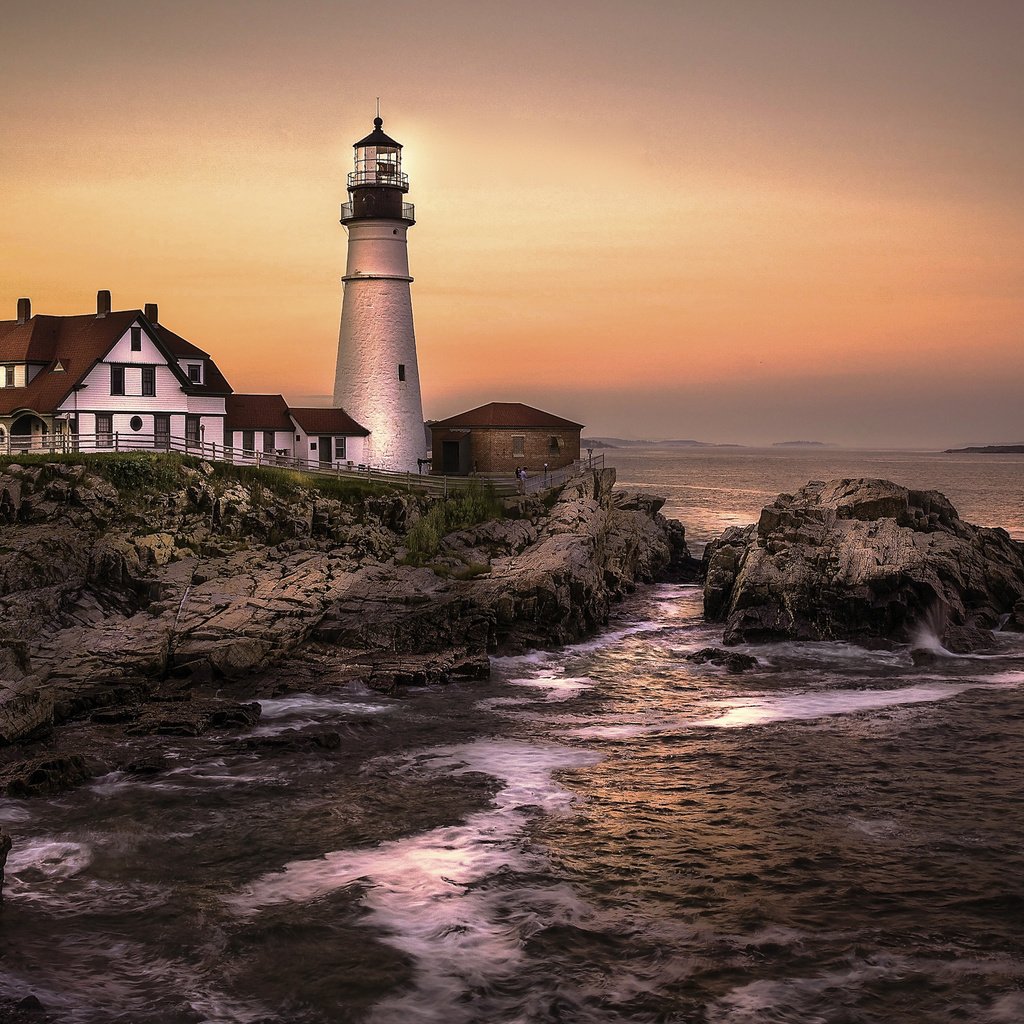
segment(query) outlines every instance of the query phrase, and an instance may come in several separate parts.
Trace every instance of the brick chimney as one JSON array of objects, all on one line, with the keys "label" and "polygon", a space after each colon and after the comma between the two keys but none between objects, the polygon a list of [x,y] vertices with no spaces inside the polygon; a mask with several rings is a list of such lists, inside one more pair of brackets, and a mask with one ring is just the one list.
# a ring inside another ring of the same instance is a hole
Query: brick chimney
[{"label": "brick chimney", "polygon": [[22,324],[31,319],[31,303],[30,299],[26,297],[18,298],[17,311],[17,323]]},{"label": "brick chimney", "polygon": [[109,290],[99,290],[97,293],[97,318],[101,318],[107,316],[111,311],[111,294]]},{"label": "brick chimney", "polygon": [[159,322],[158,317],[158,303],[146,303],[144,309],[144,313],[146,317],[151,323],[155,324]]}]

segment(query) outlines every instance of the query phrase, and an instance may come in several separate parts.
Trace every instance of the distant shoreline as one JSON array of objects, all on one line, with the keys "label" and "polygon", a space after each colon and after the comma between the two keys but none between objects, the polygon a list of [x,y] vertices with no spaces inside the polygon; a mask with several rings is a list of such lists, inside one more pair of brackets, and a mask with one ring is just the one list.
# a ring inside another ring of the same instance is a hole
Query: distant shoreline
[{"label": "distant shoreline", "polygon": [[1024,443],[1020,444],[973,446],[954,449],[948,449],[944,450],[944,454],[960,454],[964,453],[979,454],[1024,454]]}]

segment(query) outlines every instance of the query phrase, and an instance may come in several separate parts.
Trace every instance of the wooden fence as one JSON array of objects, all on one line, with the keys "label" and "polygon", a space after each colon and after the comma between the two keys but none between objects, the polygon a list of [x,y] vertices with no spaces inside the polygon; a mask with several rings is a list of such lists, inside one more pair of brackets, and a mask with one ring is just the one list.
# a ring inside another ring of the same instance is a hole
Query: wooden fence
[{"label": "wooden fence", "polygon": [[175,435],[111,432],[98,434],[73,434],[57,433],[30,436],[7,435],[0,451],[8,455],[137,452],[176,452],[208,460],[248,466],[283,468],[316,477],[329,477],[364,480],[444,495],[482,481],[490,483],[499,495],[510,496],[519,493],[538,493],[561,485],[583,472],[605,468],[603,453],[558,469],[531,473],[521,483],[513,477],[493,475],[449,476],[387,470],[341,460],[329,463],[239,448]]}]

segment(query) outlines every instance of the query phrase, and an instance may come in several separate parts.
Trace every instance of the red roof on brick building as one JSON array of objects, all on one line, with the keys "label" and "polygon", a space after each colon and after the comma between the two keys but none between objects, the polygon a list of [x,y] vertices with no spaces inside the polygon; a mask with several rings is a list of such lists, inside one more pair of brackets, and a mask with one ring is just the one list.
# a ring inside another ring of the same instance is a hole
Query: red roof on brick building
[{"label": "red roof on brick building", "polygon": [[583,429],[583,425],[521,403],[493,402],[468,411],[431,424],[432,429],[478,428],[537,429]]}]

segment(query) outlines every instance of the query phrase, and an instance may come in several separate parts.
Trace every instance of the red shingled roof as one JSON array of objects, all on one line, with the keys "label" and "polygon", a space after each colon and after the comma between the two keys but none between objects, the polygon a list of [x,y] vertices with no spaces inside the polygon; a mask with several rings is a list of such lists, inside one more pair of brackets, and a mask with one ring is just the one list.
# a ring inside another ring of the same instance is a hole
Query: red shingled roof
[{"label": "red shingled roof", "polygon": [[341,408],[289,408],[290,415],[307,435],[328,434],[368,436],[370,432],[355,421]]},{"label": "red shingled roof", "polygon": [[241,394],[236,393],[226,396],[226,431],[247,430],[276,430],[292,432],[293,425],[288,413],[288,407],[282,395]]},{"label": "red shingled roof", "polygon": [[[152,325],[166,347],[176,359],[202,358],[206,364],[203,384],[197,384],[190,381],[188,385],[189,393],[206,393],[216,395],[230,395],[234,391],[211,357],[205,352],[160,324]],[[291,429],[289,425],[286,429]]]},{"label": "red shingled roof", "polygon": [[[102,358],[139,315],[138,311],[119,311],[100,318],[93,314],[69,317],[38,315],[21,325],[16,321],[0,321],[0,362],[44,362],[48,364],[24,387],[0,388],[0,413],[7,414],[22,409],[30,409],[41,413],[54,411],[98,360]],[[63,372],[53,370],[58,360],[63,367]]]},{"label": "red shingled roof", "polygon": [[[0,363],[29,363],[46,364],[26,387],[0,388],[0,414],[9,414],[24,408],[43,413],[54,412],[99,359],[103,358],[134,322],[149,323],[140,310],[113,311],[102,318],[93,313],[73,316],[36,315],[24,323],[13,320],[0,322]],[[159,346],[163,346],[182,385],[189,393],[219,395],[231,394],[232,388],[208,354],[160,325],[151,325]],[[189,382],[176,363],[177,358],[203,358],[206,363],[205,383],[200,385]],[[63,371],[53,369],[59,361]]]},{"label": "red shingled roof", "polygon": [[432,424],[430,429],[475,428],[496,428],[525,429],[530,428],[583,429],[583,425],[520,403],[493,402]]}]

